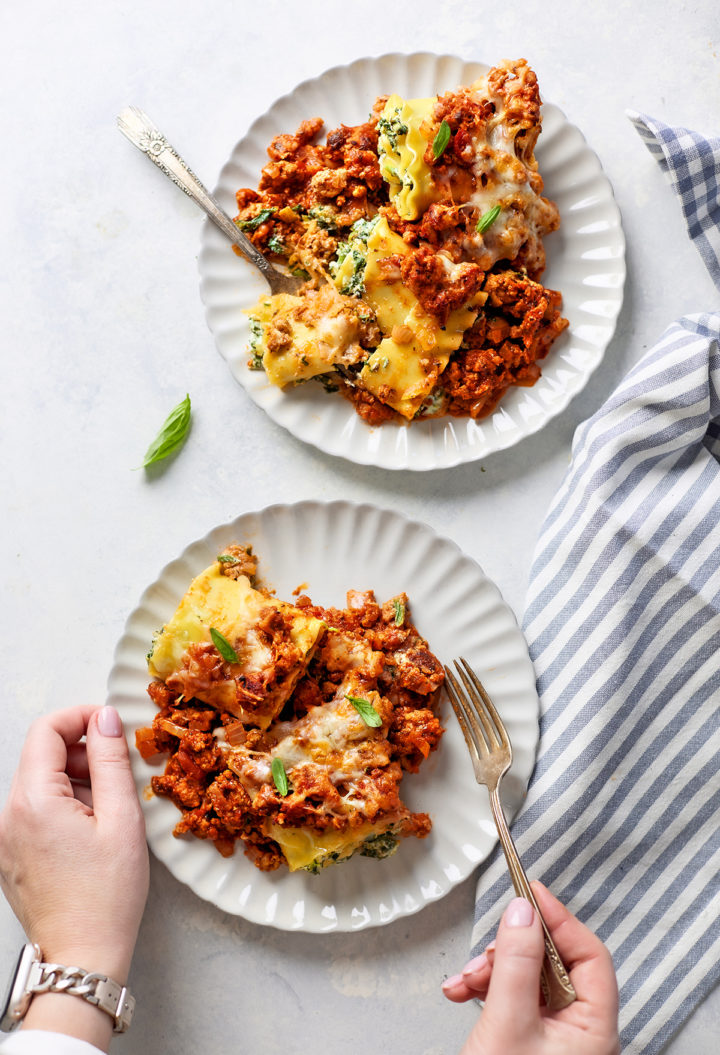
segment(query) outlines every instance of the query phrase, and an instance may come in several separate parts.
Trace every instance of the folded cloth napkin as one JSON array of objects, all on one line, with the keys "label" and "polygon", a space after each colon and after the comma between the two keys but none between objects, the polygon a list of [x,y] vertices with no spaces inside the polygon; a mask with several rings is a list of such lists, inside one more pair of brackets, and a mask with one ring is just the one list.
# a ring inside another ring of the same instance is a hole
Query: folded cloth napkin
[{"label": "folded cloth napkin", "polygon": [[[536,672],[541,708],[539,755],[526,800],[512,829],[529,876],[540,878],[609,946],[617,969],[621,1003],[620,1026],[624,1053],[657,1053],[720,978],[720,428],[720,312],[685,317],[671,326],[598,412],[575,432],[570,467],[542,527],[532,565],[524,629]],[[680,195],[691,235],[720,289],[720,144],[637,114],[630,115],[647,145],[667,171]],[[472,953],[479,954],[495,932],[501,907],[512,894],[504,859],[496,850],[479,876]]]}]

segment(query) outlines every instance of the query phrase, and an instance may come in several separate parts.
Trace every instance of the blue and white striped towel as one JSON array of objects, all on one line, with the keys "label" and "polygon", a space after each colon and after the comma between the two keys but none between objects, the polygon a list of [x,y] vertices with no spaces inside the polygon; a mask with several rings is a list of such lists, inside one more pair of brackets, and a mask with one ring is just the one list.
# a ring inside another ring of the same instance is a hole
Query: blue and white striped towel
[{"label": "blue and white striped towel", "polygon": [[[536,671],[541,702],[540,749],[527,799],[512,829],[529,876],[541,878],[610,947],[618,973],[622,1051],[635,1055],[657,1053],[720,978],[720,312],[686,317],[671,326],[597,413],[576,431],[570,468],[543,524],[534,557],[524,627]],[[636,114],[630,115],[647,145],[667,171],[680,195],[691,235],[720,289],[720,144]],[[505,862],[496,850],[480,876],[472,952],[480,952],[496,930],[500,907],[511,895]]]}]

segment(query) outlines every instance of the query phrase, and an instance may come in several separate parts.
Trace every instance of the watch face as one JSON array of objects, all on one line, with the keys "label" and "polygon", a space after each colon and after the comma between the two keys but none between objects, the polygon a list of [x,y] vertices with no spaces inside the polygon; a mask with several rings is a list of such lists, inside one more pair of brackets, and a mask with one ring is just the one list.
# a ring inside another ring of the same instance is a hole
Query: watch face
[{"label": "watch face", "polygon": [[35,945],[28,943],[23,947],[10,980],[5,998],[2,1007],[0,1022],[0,1032],[10,1032],[22,1020],[28,1008],[32,994],[26,990],[32,965],[40,960],[40,953]]}]

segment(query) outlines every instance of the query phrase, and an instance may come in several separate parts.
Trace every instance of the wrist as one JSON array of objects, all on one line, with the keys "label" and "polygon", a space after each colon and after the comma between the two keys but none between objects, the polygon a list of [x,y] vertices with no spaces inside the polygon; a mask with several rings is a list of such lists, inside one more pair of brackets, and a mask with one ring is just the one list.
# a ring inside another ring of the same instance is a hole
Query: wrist
[{"label": "wrist", "polygon": [[121,985],[126,985],[132,957],[132,950],[127,950],[117,946],[110,947],[106,946],[101,947],[88,943],[75,942],[71,943],[63,942],[58,945],[39,942],[45,962],[82,968],[87,973],[98,973],[106,975]]},{"label": "wrist", "polygon": [[66,993],[45,992],[34,994],[22,1024],[21,1028],[61,1033],[87,1042],[104,1051],[108,1052],[113,1031],[113,1022],[106,1012],[80,998]]},{"label": "wrist", "polygon": [[[73,945],[69,957],[63,956],[63,962],[46,957],[37,944],[28,943],[22,949],[8,988],[8,994],[3,1006],[0,1027],[4,1031],[12,1030],[20,1021],[25,1029],[53,1031],[77,1038],[106,1049],[112,1032],[125,1032],[131,1024],[135,1003],[134,998],[125,985],[107,974],[94,950]],[[96,970],[89,969],[87,962],[99,964]],[[74,955],[81,951],[85,965]],[[115,963],[122,975],[122,964],[116,958]],[[104,956],[102,962],[108,964],[108,959]]]}]

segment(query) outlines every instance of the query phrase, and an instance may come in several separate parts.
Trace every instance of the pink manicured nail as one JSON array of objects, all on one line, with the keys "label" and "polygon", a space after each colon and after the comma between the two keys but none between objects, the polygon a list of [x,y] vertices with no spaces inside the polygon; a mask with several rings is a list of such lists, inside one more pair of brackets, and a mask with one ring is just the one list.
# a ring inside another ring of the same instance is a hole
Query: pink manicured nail
[{"label": "pink manicured nail", "polygon": [[463,975],[457,974],[446,979],[442,984],[442,990],[452,990],[463,984]]},{"label": "pink manicured nail", "polygon": [[487,955],[484,953],[479,956],[474,958],[465,965],[462,974],[463,979],[469,979],[479,974],[487,968],[489,961]]},{"label": "pink manicured nail", "polygon": [[98,730],[103,736],[112,737],[119,737],[123,735],[123,729],[120,717],[116,709],[110,705],[106,705],[99,713],[97,721]]},{"label": "pink manicured nail", "polygon": [[527,927],[531,925],[534,919],[534,909],[530,902],[523,898],[515,898],[510,903],[505,913],[504,920],[508,927]]}]

